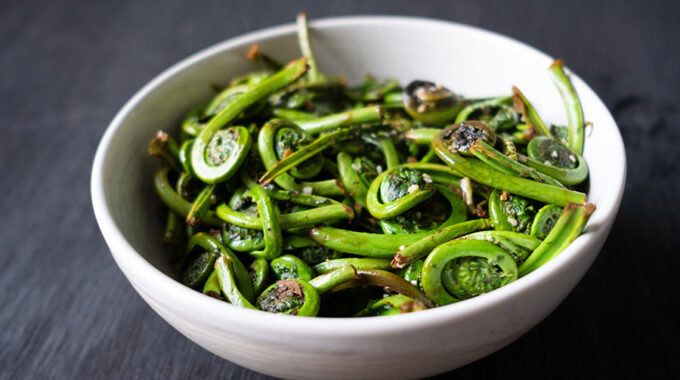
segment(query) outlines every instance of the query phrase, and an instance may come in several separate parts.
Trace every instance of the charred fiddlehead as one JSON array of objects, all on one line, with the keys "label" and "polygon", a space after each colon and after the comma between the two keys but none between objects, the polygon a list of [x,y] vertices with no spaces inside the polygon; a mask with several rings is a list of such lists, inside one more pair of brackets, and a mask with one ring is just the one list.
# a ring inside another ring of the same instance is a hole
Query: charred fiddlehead
[{"label": "charred fiddlehead", "polygon": [[351,266],[345,266],[317,277],[309,281],[298,279],[286,279],[280,280],[273,284],[261,293],[257,300],[257,307],[261,310],[275,313],[304,316],[316,316],[319,310],[321,296],[333,288],[358,277],[356,270]]},{"label": "charred fiddlehead", "polygon": [[464,103],[462,98],[456,95],[451,91],[442,85],[431,82],[417,80],[412,82],[404,88],[402,96],[403,106],[407,113],[414,119],[422,122],[426,124],[440,125],[453,120],[463,107]]}]

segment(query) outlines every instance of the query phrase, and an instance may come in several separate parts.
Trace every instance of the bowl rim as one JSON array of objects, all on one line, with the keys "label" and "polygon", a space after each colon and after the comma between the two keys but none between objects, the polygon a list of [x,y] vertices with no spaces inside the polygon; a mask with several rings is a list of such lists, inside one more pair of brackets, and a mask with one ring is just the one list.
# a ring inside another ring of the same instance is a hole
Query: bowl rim
[{"label": "bowl rim", "polygon": [[[620,132],[610,112],[594,91],[573,72],[569,72],[575,87],[592,92],[597,107],[602,107],[614,128],[610,147],[612,160],[621,163],[611,175],[610,191],[603,195],[585,231],[560,254],[535,271],[507,285],[488,293],[459,302],[419,312],[379,318],[304,318],[269,313],[235,307],[228,303],[208,297],[181,284],[155,267],[140,255],[127,240],[114,221],[106,201],[106,187],[103,174],[106,166],[107,156],[113,137],[124,121],[138,103],[168,79],[190,66],[221,52],[269,38],[295,33],[296,27],[294,22],[251,32],[228,39],[201,50],[167,68],[137,91],[117,113],[105,130],[96,151],[91,174],[91,196],[96,220],[115,261],[136,290],[149,296],[149,291],[153,292],[155,301],[188,318],[201,319],[207,327],[234,331],[272,341],[281,341],[281,336],[294,335],[301,338],[375,336],[413,329],[424,326],[442,326],[492,308],[495,304],[515,298],[532,288],[543,284],[593,247],[604,242],[618,210],[624,190],[626,174],[626,156]],[[329,29],[337,27],[398,24],[416,24],[434,27],[462,28],[532,52],[547,59],[553,58],[534,47],[502,34],[477,27],[454,22],[429,18],[385,15],[373,16],[358,15],[316,19],[310,23],[312,28]]]}]

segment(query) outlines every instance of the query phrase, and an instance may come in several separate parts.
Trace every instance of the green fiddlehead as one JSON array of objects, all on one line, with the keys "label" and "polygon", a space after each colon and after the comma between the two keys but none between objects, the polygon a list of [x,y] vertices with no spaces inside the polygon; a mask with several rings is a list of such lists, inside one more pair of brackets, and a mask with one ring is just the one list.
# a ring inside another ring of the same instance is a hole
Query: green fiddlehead
[{"label": "green fiddlehead", "polygon": [[386,234],[410,234],[422,232],[431,232],[447,226],[465,221],[467,218],[467,208],[460,196],[448,188],[439,184],[435,184],[438,194],[403,213],[394,217],[380,220],[381,227]]},{"label": "green fiddlehead", "polygon": [[270,264],[271,272],[277,280],[296,279],[300,279],[306,281],[310,281],[314,276],[314,272],[304,261],[297,257],[292,255],[284,255],[272,260]]},{"label": "green fiddlehead", "polygon": [[419,170],[397,167],[386,171],[381,174],[372,182],[367,194],[366,203],[368,211],[375,217],[379,219],[384,219],[393,217],[401,214],[418,204],[423,202],[435,195],[434,186]]},{"label": "green fiddlehead", "polygon": [[463,108],[457,116],[454,122],[458,123],[470,120],[475,120],[483,122],[495,131],[507,129],[516,126],[520,121],[520,115],[512,109],[512,98],[508,96],[488,99],[473,103]]},{"label": "green fiddlehead", "polygon": [[525,198],[496,190],[490,194],[488,207],[491,223],[495,229],[500,230],[528,233],[536,213],[535,207]]},{"label": "green fiddlehead", "polygon": [[308,282],[300,279],[290,279],[280,280],[268,287],[257,299],[257,307],[261,310],[276,313],[303,316],[316,316],[319,310],[322,295],[334,287],[358,277],[356,271],[352,266],[345,266],[317,277]]},{"label": "green fiddlehead", "polygon": [[425,292],[433,301],[439,305],[449,304],[488,292],[516,280],[518,276],[517,266],[514,259],[505,251],[492,243],[476,240],[454,240],[437,247],[429,254],[425,261],[422,274],[422,285]]},{"label": "green fiddlehead", "polygon": [[[280,129],[299,129],[296,125],[289,121],[281,119],[273,119],[264,125],[260,131],[258,137],[258,149],[260,157],[266,169],[270,170],[276,166],[280,161],[275,151],[276,137]],[[343,189],[338,184],[337,180],[330,180],[314,182],[305,182],[297,183],[293,177],[287,173],[281,172],[272,180],[278,185],[286,190],[330,196],[344,195]]]},{"label": "green fiddlehead", "polygon": [[550,232],[555,225],[562,211],[562,208],[552,205],[544,205],[537,213],[531,226],[530,235],[543,240]]},{"label": "green fiddlehead", "polygon": [[[245,158],[249,148],[247,143],[250,139],[250,135],[245,128],[230,127],[218,134],[221,129],[235,118],[248,107],[295,80],[306,71],[306,59],[303,58],[292,63],[274,75],[255,86],[249,91],[244,93],[214,116],[197,136],[193,144],[191,152],[191,161],[193,170],[198,177],[205,182],[212,183],[225,180],[235,173]],[[229,152],[216,150],[228,137],[236,143]],[[214,149],[208,149],[210,145]]]},{"label": "green fiddlehead", "polygon": [[588,175],[588,168],[584,159],[578,154],[572,151],[556,139],[540,136],[533,139],[527,146],[527,151],[528,157],[524,156],[519,157],[526,165],[567,185],[575,185],[584,181]]}]

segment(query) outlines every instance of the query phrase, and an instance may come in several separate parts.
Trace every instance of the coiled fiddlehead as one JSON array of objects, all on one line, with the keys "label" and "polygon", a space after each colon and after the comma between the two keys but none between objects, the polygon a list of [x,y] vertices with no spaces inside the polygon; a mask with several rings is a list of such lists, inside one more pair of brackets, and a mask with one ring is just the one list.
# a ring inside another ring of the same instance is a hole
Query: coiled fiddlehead
[{"label": "coiled fiddlehead", "polygon": [[496,190],[494,190],[489,197],[489,204],[488,209],[491,222],[494,228],[498,230],[513,231],[517,232],[528,233],[536,213],[534,206],[525,198]]},{"label": "coiled fiddlehead", "polygon": [[[289,135],[304,135],[304,132],[299,129],[296,125],[289,121],[281,119],[273,119],[264,125],[260,131],[258,137],[258,150],[262,161],[266,169],[270,170],[276,166],[279,162],[275,147],[279,144],[276,140],[276,136],[284,136],[278,133],[280,129],[288,129],[296,132]],[[307,192],[321,195],[332,196],[343,195],[344,193],[336,180],[330,180],[315,182],[307,182],[297,183],[292,176],[285,172],[281,172],[272,180],[278,185],[286,190],[304,192],[308,188]]]},{"label": "coiled fiddlehead", "polygon": [[321,295],[341,284],[354,279],[358,276],[356,270],[350,266],[345,266],[317,277],[308,282],[301,279],[288,279],[280,280],[270,286],[261,293],[257,300],[257,307],[261,310],[275,313],[304,316],[316,316],[319,310]]},{"label": "coiled fiddlehead", "polygon": [[570,185],[575,185],[584,181],[588,175],[588,168],[584,159],[578,154],[573,152],[559,141],[555,139],[543,136],[540,136],[533,139],[527,146],[527,151],[528,157],[524,156],[520,156],[520,160],[524,162],[528,166],[565,184]]},{"label": "coiled fiddlehead", "polygon": [[544,205],[537,213],[531,226],[530,235],[543,240],[550,232],[555,225],[562,211],[562,208],[552,205]]},{"label": "coiled fiddlehead", "polygon": [[520,115],[511,107],[512,101],[511,97],[506,96],[484,100],[470,104],[461,110],[454,122],[459,123],[470,120],[474,120],[483,122],[490,127],[494,131],[506,129],[516,126],[520,121]]},{"label": "coiled fiddlehead", "polygon": [[460,196],[448,188],[442,185],[436,184],[434,186],[438,194],[403,213],[394,217],[380,220],[380,224],[384,232],[388,234],[409,234],[421,232],[430,232],[440,228],[465,221],[467,218],[467,208]]},{"label": "coiled fiddlehead", "polygon": [[442,143],[447,146],[450,152],[471,155],[470,150],[473,145],[480,141],[485,142],[491,145],[495,144],[496,140],[496,136],[493,130],[485,123],[477,121],[465,121],[467,122],[456,123],[442,131],[438,136]]},{"label": "coiled fiddlehead", "polygon": [[482,294],[502,286],[517,279],[518,275],[518,270],[514,260],[507,252],[495,245],[486,241],[470,240],[454,240],[439,246],[432,251],[425,260],[422,275],[422,285],[425,292],[437,305],[445,305]]},{"label": "coiled fiddlehead", "polygon": [[[206,126],[197,136],[193,144],[191,152],[191,162],[194,173],[204,182],[212,183],[226,180],[233,175],[245,158],[249,148],[250,135],[245,128],[230,127],[218,134],[218,132],[252,104],[294,81],[306,71],[306,60],[303,58],[294,62],[274,75],[255,86],[251,90],[240,95],[237,99],[230,103],[210,120]],[[231,149],[227,151],[218,149],[223,146],[223,141],[229,141],[227,137],[238,144],[233,144]],[[213,149],[208,149],[209,145]]]},{"label": "coiled fiddlehead", "polygon": [[418,204],[424,202],[436,194],[432,182],[427,180],[423,173],[414,169],[396,167],[386,171],[379,175],[371,184],[368,190],[366,201],[367,207],[371,215],[379,219],[384,219],[393,217],[401,214]]},{"label": "coiled fiddlehead", "polygon": [[412,82],[404,88],[402,96],[404,109],[413,118],[427,124],[441,125],[454,119],[458,113],[463,107],[463,100],[448,89],[440,85],[430,82],[417,80]]},{"label": "coiled fiddlehead", "polygon": [[272,260],[270,264],[271,271],[277,280],[296,279],[300,279],[306,281],[310,281],[314,276],[314,272],[306,263],[296,256],[290,255],[284,255]]}]

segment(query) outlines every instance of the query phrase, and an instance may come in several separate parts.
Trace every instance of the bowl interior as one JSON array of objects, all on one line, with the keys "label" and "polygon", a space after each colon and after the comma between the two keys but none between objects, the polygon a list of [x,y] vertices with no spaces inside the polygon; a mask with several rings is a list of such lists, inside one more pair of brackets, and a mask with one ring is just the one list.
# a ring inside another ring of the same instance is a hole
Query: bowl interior
[{"label": "bowl interior", "polygon": [[[352,82],[358,82],[368,73],[383,78],[396,78],[404,85],[415,78],[436,81],[467,97],[482,97],[509,94],[513,85],[518,86],[534,104],[546,123],[566,124],[566,116],[561,99],[546,71],[553,60],[541,52],[508,38],[471,27],[430,20],[390,17],[354,17],[315,22],[311,33],[312,43],[321,69],[327,74],[343,74]],[[158,167],[156,159],[147,155],[147,144],[159,128],[176,134],[183,115],[192,107],[215,95],[214,85],[224,85],[233,77],[255,70],[260,67],[244,58],[251,44],[257,42],[262,50],[282,61],[289,61],[300,56],[294,26],[288,25],[250,34],[212,47],[184,60],[158,76],[131,99],[111,123],[100,145],[93,170],[93,198],[99,223],[105,217],[134,250],[153,266],[169,276],[175,275],[167,260],[167,253],[160,243],[163,223],[160,217],[160,205],[152,186],[153,173]],[[620,135],[614,122],[606,108],[591,89],[576,76],[571,77],[582,100],[585,117],[596,126],[586,138],[585,156],[589,164],[591,179],[588,200],[598,207],[582,240],[606,225],[616,212],[625,176],[625,159]],[[112,239],[102,227],[109,246]],[[567,249],[562,255],[575,254]]]}]

